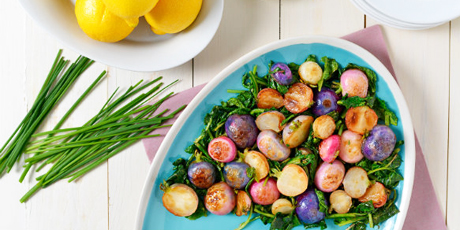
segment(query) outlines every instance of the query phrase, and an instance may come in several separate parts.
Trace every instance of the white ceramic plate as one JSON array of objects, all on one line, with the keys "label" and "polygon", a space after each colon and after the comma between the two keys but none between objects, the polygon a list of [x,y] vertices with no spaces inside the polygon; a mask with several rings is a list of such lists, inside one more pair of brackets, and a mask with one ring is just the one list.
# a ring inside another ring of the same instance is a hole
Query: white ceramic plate
[{"label": "white ceramic plate", "polygon": [[392,18],[387,15],[384,14],[376,9],[370,5],[364,0],[351,0],[352,3],[365,14],[378,22],[394,28],[406,30],[421,30],[430,28],[438,26],[445,23],[445,22],[430,24],[414,23],[410,23],[398,20],[399,19]]},{"label": "white ceramic plate", "polygon": [[420,24],[433,24],[446,22],[460,16],[460,1],[456,0],[363,0],[373,7],[389,17],[397,19],[404,22]]},{"label": "white ceramic plate", "polygon": [[23,7],[34,21],[68,47],[81,54],[102,63],[119,68],[136,71],[157,71],[172,68],[182,64],[190,60],[202,51],[209,43],[217,30],[221,20],[223,11],[223,0],[204,0],[201,11],[196,20],[192,25],[183,32],[173,35],[156,35],[150,31],[149,27],[143,18],[132,34],[122,41],[115,43],[105,43],[96,41],[88,37],[79,27],[75,16],[73,3],[69,0],[19,0]]},{"label": "white ceramic plate", "polygon": [[[254,65],[258,65],[258,73],[263,76],[267,71],[267,65],[270,60],[277,62],[289,62],[302,63],[309,54],[314,54],[318,57],[327,56],[336,59],[340,65],[344,66],[350,62],[373,69],[377,74],[377,95],[387,102],[388,107],[395,112],[399,119],[398,126],[391,126],[399,140],[403,139],[405,143],[400,153],[403,163],[400,168],[400,172],[405,178],[396,188],[398,195],[396,203],[400,213],[381,224],[379,229],[394,230],[400,230],[403,226],[411,195],[414,175],[415,159],[415,145],[411,118],[404,97],[394,79],[381,62],[366,50],[350,42],[337,38],[314,36],[280,40],[257,49],[245,55],[227,67],[209,82],[185,109],[166,136],[154,159],[145,182],[137,216],[135,229],[198,229],[234,229],[242,222],[246,220],[247,216],[239,217],[230,214],[223,216],[211,215],[194,221],[174,216],[163,207],[161,200],[163,192],[159,190],[160,183],[172,174],[172,162],[181,157],[187,158],[191,155],[184,152],[185,148],[192,143],[204,127],[203,118],[212,108],[223,100],[227,100],[236,95],[227,93],[227,89],[244,89],[241,83],[241,76],[252,69]],[[258,220],[249,225],[244,229],[269,229]],[[328,220],[328,229],[334,230],[347,228],[335,226]],[[302,226],[295,229],[303,229]]]}]

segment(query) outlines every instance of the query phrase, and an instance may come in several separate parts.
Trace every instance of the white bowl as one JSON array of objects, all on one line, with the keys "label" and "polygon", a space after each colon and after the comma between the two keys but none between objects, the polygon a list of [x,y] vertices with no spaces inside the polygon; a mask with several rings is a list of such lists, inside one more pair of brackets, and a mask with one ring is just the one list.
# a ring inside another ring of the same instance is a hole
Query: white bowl
[{"label": "white bowl", "polygon": [[119,68],[136,71],[157,71],[172,68],[180,65],[190,60],[202,51],[210,42],[217,30],[221,20],[223,12],[223,0],[204,0],[201,10],[195,22],[188,28],[184,31],[174,35],[155,35],[150,29],[148,25],[143,18],[132,34],[122,41],[115,43],[105,43],[94,40],[90,38],[80,29],[75,16],[74,9],[74,4],[69,0],[19,0],[21,4],[26,11],[35,22],[63,43],[75,51],[96,61]]}]

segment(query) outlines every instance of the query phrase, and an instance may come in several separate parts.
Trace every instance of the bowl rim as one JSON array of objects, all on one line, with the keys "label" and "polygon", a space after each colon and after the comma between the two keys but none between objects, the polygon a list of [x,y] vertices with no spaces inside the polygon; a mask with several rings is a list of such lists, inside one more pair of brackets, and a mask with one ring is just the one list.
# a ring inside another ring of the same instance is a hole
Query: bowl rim
[{"label": "bowl rim", "polygon": [[[146,59],[137,57],[136,59],[130,60],[123,58],[119,61],[114,61],[109,53],[98,51],[94,51],[90,48],[95,46],[91,44],[84,46],[82,46],[79,41],[77,44],[74,43],[80,39],[73,40],[69,36],[64,34],[59,27],[55,26],[55,23],[49,23],[49,16],[39,12],[30,2],[34,2],[34,0],[19,0],[20,4],[29,17],[41,28],[62,44],[69,48],[73,51],[105,65],[121,69],[138,72],[149,72],[160,71],[170,69],[184,64],[191,60],[201,53],[209,44],[216,34],[222,20],[224,7],[224,0],[212,0],[211,7],[208,11],[208,15],[204,18],[202,22],[209,20],[211,15],[217,16],[217,18],[213,18],[213,23],[208,27],[210,32],[204,37],[199,37],[200,44],[197,49],[192,49],[192,52],[184,58],[180,57],[178,62],[163,63],[160,68],[160,65],[134,64],[142,59]],[[119,44],[124,40],[114,43],[108,43],[100,42],[101,45],[110,46]],[[125,53],[121,56],[137,56],[134,50],[132,53]],[[190,47],[191,43],[183,42],[186,46]],[[143,42],[134,42],[137,44],[141,44]],[[67,0],[72,4],[74,3],[70,0]],[[175,35],[179,35],[182,33],[177,33]],[[41,0],[36,3],[40,4]],[[199,14],[195,22],[200,16]],[[147,42],[147,44],[151,44],[151,42]]]},{"label": "bowl rim", "polygon": [[142,229],[144,221],[145,213],[151,193],[161,165],[169,149],[177,134],[195,109],[218,84],[236,70],[251,60],[271,51],[284,47],[297,44],[305,44],[320,43],[340,48],[352,53],[363,59],[366,62],[384,79],[393,95],[400,112],[400,122],[404,123],[403,128],[405,153],[404,166],[404,184],[401,196],[400,213],[398,213],[394,228],[398,230],[402,229],[407,212],[412,192],[415,168],[415,144],[414,131],[410,114],[404,97],[398,85],[392,75],[384,65],[373,55],[368,51],[361,47],[351,42],[336,37],[320,36],[313,35],[284,39],[273,42],[258,48],[244,55],[229,65],[213,78],[194,98],[188,105],[173,125],[166,135],[157,152],[152,162],[142,190],[142,194],[139,203],[135,225],[135,229]]}]

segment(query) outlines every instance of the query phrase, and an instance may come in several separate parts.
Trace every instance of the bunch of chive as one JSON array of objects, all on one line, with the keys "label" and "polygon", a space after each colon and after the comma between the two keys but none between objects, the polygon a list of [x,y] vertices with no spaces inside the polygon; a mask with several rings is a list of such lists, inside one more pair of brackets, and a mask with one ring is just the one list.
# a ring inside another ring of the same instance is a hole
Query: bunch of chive
[{"label": "bunch of chive", "polygon": [[[56,125],[53,130],[34,134],[39,126],[51,110],[62,97],[70,86],[93,62],[87,58],[81,56],[65,71],[65,67],[68,62],[61,57],[61,51],[59,51],[52,68],[32,108],[5,144],[0,151],[0,175],[7,169],[8,173],[24,152],[30,156],[25,161],[24,170],[19,181],[22,182],[32,167],[37,166],[35,171],[39,172],[44,166],[51,164],[50,170],[40,176],[36,177],[37,184],[20,199],[21,203],[26,201],[39,190],[65,178],[69,178],[69,182],[74,181],[140,139],[145,138],[159,136],[155,134],[148,134],[156,129],[168,126],[163,124],[182,110],[185,105],[167,115],[168,109],[156,112],[160,105],[174,93],[170,93],[151,105],[146,103],[177,82],[177,80],[164,87],[162,83],[155,84],[163,78],[160,77],[142,85],[142,80],[135,85],[130,87],[120,96],[116,96],[119,88],[117,88],[102,107],[99,112],[82,126],[78,127],[61,129],[62,125],[80,103],[107,74],[104,70],[99,76],[78,99]],[[153,85],[155,85],[145,93],[139,93]],[[130,102],[126,102],[138,93],[139,95]],[[32,137],[37,140],[31,141]]]},{"label": "bunch of chive", "polygon": [[70,183],[140,139],[159,136],[158,134],[149,135],[153,130],[168,126],[162,124],[173,117],[185,107],[185,105],[167,115],[168,110],[161,111],[153,116],[161,104],[174,93],[168,94],[152,105],[145,104],[150,100],[176,82],[161,88],[161,82],[147,92],[139,95],[135,99],[123,106],[119,106],[135,94],[160,80],[161,77],[141,86],[141,81],[131,87],[118,98],[114,99],[117,89],[102,108],[100,112],[80,127],[64,129],[57,129],[32,135],[33,137],[48,136],[30,143],[25,153],[34,155],[26,160],[25,170],[21,178],[23,179],[32,165],[41,163],[36,172],[40,171],[46,164],[53,163],[52,167],[44,174],[36,178],[37,184],[19,200],[24,202],[37,191],[48,186],[61,179],[68,178]]},{"label": "bunch of chive", "polygon": [[66,93],[69,88],[72,84],[93,62],[93,61],[85,57],[80,56],[75,63],[72,63],[69,68],[65,69],[69,62],[62,57],[61,56],[62,50],[60,50],[46,79],[32,107],[16,129],[6,142],[0,149],[0,177],[5,171],[10,172],[16,161],[17,163],[22,155],[23,151],[29,140],[52,109]]}]

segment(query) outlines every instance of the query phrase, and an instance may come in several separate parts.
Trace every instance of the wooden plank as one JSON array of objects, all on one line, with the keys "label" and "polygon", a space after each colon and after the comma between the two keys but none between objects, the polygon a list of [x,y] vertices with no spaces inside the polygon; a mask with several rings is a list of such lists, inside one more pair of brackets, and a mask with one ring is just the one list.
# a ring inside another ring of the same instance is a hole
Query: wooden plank
[{"label": "wooden plank", "polygon": [[[0,1],[0,20],[4,21],[11,20],[3,26],[4,32],[0,44],[0,50],[2,54],[0,57],[0,77],[1,81],[0,86],[0,106],[1,110],[0,115],[0,144],[3,145],[16,128],[21,121],[22,117],[27,113],[27,104],[24,96],[25,88],[25,70],[26,66],[24,61],[26,53],[24,24],[26,19],[22,9],[16,1]],[[26,204],[19,204],[19,199],[28,190],[28,185],[24,183],[20,184],[18,180],[21,174],[20,168],[16,167],[8,174],[0,177],[0,186],[1,190],[0,203],[3,208],[0,208],[0,229],[26,229],[27,224],[24,220],[26,213]]]},{"label": "wooden plank", "polygon": [[225,6],[222,20],[219,28],[214,38],[205,50],[200,53],[194,60],[194,86],[208,82],[217,74],[227,66],[240,57],[252,50],[268,43],[279,39],[279,2],[270,0],[233,0],[229,1],[225,1]]},{"label": "wooden plank", "polygon": [[[139,142],[110,159],[108,164],[109,194],[109,229],[116,230],[132,229],[134,225],[141,193],[150,165],[142,143]],[[181,81],[159,96],[160,98],[170,92],[179,92],[192,87],[192,62],[190,61],[180,66],[169,70],[151,73],[139,73],[122,70],[115,68],[109,67],[109,73],[108,92],[111,93],[118,85],[122,91],[142,79],[151,80],[159,76],[164,76],[162,81],[166,85],[177,79]]]},{"label": "wooden plank", "polygon": [[356,31],[364,27],[364,15],[349,1],[324,0],[316,1],[292,0],[281,0],[281,38],[286,38],[299,36],[312,35],[343,36]]},{"label": "wooden plank", "polygon": [[460,72],[458,68],[458,63],[460,63],[460,18],[459,18],[451,22],[451,38],[450,61],[450,102],[449,125],[449,148],[448,163],[447,168],[448,168],[447,213],[447,225],[449,229],[456,229],[460,224],[460,211],[459,207],[460,203],[460,198],[458,194],[460,194],[460,169],[456,163],[460,162],[460,156],[459,152],[460,148],[460,123],[459,116],[460,118],[460,90],[457,89],[460,85]]},{"label": "wooden plank", "polygon": [[[440,203],[443,214],[446,215],[447,174],[447,149],[448,137],[449,91],[449,23],[428,30],[416,31],[405,31],[384,26],[383,28],[393,66],[401,89],[404,95],[410,111],[414,127],[424,153],[437,197]],[[367,20],[368,26],[378,24],[368,17]]]},{"label": "wooden plank", "polygon": [[[18,183],[18,179],[21,172],[20,167],[0,180],[0,187],[4,188],[0,200],[3,208],[0,212],[1,219],[0,224],[0,229],[107,229],[107,188],[106,183],[107,177],[105,168],[95,170],[75,183],[69,184],[63,181],[39,192],[24,204],[19,203],[19,199],[35,184],[34,179],[38,174],[33,177],[29,176],[22,184]],[[1,97],[8,100],[0,100],[0,107],[9,109],[0,115],[7,124],[2,123],[0,137],[2,143],[13,130],[31,106],[50,68],[58,49],[63,47],[45,32],[40,29],[27,16],[17,1],[1,1],[0,6],[0,16],[4,21],[8,21],[5,28],[8,32],[8,36],[3,36],[0,45],[2,51],[0,69],[2,81],[0,93]],[[81,78],[65,97],[41,129],[46,129],[52,127],[58,119],[62,116],[81,93],[104,67],[100,65],[96,65]],[[97,102],[104,100],[98,99],[96,91],[89,99],[94,103],[85,103],[79,108],[77,116],[72,116],[64,127],[82,124],[90,115],[96,111]],[[65,55],[75,61],[76,54],[66,50]],[[97,91],[106,95],[104,87],[99,87]]]}]

